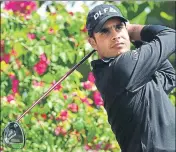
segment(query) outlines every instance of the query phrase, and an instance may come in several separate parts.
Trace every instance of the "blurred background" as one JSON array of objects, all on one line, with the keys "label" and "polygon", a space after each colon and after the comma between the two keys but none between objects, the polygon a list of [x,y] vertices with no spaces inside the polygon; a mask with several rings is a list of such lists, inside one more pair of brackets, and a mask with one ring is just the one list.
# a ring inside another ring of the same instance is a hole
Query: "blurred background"
[{"label": "blurred background", "polygon": [[[1,65],[1,117],[0,124],[1,134],[6,124],[10,121],[14,121],[29,107],[50,87],[58,81],[71,67],[77,63],[87,54],[92,50],[91,46],[87,43],[87,31],[85,27],[88,11],[98,4],[107,3],[114,4],[121,10],[123,15],[129,19],[130,23],[141,24],[158,24],[167,26],[175,29],[175,1],[138,1],[134,2],[120,1],[13,1],[1,2],[1,58],[0,57]],[[20,122],[26,134],[26,145],[23,149],[14,151],[21,152],[83,152],[87,151],[92,152],[120,152],[120,148],[118,144],[107,120],[106,112],[103,107],[103,101],[100,94],[96,88],[94,82],[95,81],[90,66],[91,61],[98,58],[97,54],[95,53],[71,75],[59,85],[39,104],[34,107]],[[12,152],[13,150],[4,146],[1,135],[1,139],[0,151],[5,152]],[[169,96],[173,104],[176,105],[174,91]],[[175,68],[175,55],[172,55],[169,59]]]}]

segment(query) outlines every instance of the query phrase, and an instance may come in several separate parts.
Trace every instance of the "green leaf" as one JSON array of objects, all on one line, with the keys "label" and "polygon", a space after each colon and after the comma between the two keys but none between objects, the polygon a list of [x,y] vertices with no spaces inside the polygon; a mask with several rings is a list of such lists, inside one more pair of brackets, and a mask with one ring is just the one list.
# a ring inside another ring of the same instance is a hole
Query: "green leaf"
[{"label": "green leaf", "polygon": [[40,109],[40,112],[43,113],[47,114],[50,110],[50,108],[48,104],[45,104],[43,108]]},{"label": "green leaf", "polygon": [[71,64],[73,64],[75,59],[75,53],[74,52],[70,52],[69,54],[68,52],[67,58],[68,56],[68,60],[69,60]]},{"label": "green leaf", "polygon": [[24,119],[24,123],[27,124],[31,124],[31,119],[32,117],[30,113],[29,115],[25,116]]},{"label": "green leaf", "polygon": [[53,146],[54,144],[54,140],[52,135],[50,133],[47,137],[47,141],[50,146]]},{"label": "green leaf", "polygon": [[65,52],[61,52],[59,57],[61,58],[64,63],[68,62],[67,61],[67,57]]},{"label": "green leaf", "polygon": [[147,14],[144,10],[143,12],[131,20],[130,23],[134,24],[138,23],[139,24],[145,24],[146,18],[147,18]]},{"label": "green leaf", "polygon": [[82,131],[80,130],[84,129],[84,122],[81,120],[77,120],[79,121],[74,122],[73,127],[75,129],[78,131]]},{"label": "green leaf", "polygon": [[96,128],[92,126],[90,128],[89,126],[87,137],[88,142],[92,142],[93,139],[96,133]]},{"label": "green leaf", "polygon": [[17,53],[17,57],[19,57],[24,54],[26,53],[24,47],[20,44],[22,43],[17,42],[19,43],[15,43],[14,45],[14,49]]},{"label": "green leaf", "polygon": [[2,118],[4,118],[8,117],[9,113],[9,107],[5,106],[3,106],[1,113]]},{"label": "green leaf", "polygon": [[49,83],[53,82],[54,79],[55,81],[55,75],[49,73],[45,74],[42,78],[42,81],[47,82],[45,83]]},{"label": "green leaf", "polygon": [[79,72],[76,70],[75,69],[74,73],[76,77],[80,79],[83,78],[83,75]]},{"label": "green leaf", "polygon": [[26,29],[24,30],[18,31],[14,31],[13,36],[14,37],[17,39],[18,38],[27,38],[27,33]]},{"label": "green leaf", "polygon": [[20,69],[17,73],[19,80],[20,81],[22,81],[23,80],[25,76],[24,69],[22,69],[24,68]]},{"label": "green leaf", "polygon": [[169,97],[171,102],[175,107],[176,105],[176,97],[174,95],[170,95]]},{"label": "green leaf", "polygon": [[28,56],[28,65],[31,67],[33,67],[36,63],[38,60],[38,56],[36,54],[32,53]]},{"label": "green leaf", "polygon": [[165,19],[169,21],[173,20],[173,16],[170,15],[165,12],[161,11],[163,12],[160,12],[160,16]]}]

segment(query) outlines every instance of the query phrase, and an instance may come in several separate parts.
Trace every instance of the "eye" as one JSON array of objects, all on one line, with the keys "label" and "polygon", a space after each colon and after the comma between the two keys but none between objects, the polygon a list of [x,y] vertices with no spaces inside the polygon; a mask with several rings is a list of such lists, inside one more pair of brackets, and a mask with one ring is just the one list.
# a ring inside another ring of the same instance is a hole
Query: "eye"
[{"label": "eye", "polygon": [[122,24],[118,25],[115,26],[116,30],[120,30],[124,27],[123,26]]},{"label": "eye", "polygon": [[100,33],[105,34],[109,32],[110,31],[106,28],[102,28],[104,29],[101,29]]}]

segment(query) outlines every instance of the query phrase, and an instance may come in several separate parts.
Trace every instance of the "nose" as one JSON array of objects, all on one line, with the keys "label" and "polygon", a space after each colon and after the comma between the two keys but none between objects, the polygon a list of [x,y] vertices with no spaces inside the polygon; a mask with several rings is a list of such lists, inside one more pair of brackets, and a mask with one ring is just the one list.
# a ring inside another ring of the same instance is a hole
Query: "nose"
[{"label": "nose", "polygon": [[118,32],[118,31],[113,28],[112,28],[111,32],[112,36],[111,40],[114,41],[118,40],[120,37],[120,36]]}]

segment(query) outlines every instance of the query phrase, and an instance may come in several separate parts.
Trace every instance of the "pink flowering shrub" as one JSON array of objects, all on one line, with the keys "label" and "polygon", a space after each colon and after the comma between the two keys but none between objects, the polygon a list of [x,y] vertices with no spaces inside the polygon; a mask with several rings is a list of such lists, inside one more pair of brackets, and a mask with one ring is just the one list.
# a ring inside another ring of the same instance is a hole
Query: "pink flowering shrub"
[{"label": "pink flowering shrub", "polygon": [[89,72],[88,76],[88,80],[82,83],[84,89],[89,90],[93,90],[95,85],[94,82],[95,84],[95,79],[92,72]]},{"label": "pink flowering shrub", "polygon": [[83,88],[87,90],[91,90],[94,85],[93,83],[89,81],[85,81],[84,83],[83,81]]},{"label": "pink flowering shrub", "polygon": [[7,97],[7,100],[9,103],[15,99],[14,95],[13,94],[9,94]]},{"label": "pink flowering shrub", "polygon": [[[62,89],[62,88],[61,84],[58,84],[54,89],[54,90],[58,90],[58,91]],[[55,81],[53,81],[52,84],[53,85],[57,82]]]},{"label": "pink flowering shrub", "polygon": [[27,37],[31,40],[32,40],[36,38],[36,35],[32,33],[28,33]]},{"label": "pink flowering shrub", "polygon": [[[88,80],[84,82],[83,83],[83,88],[85,89],[93,92],[93,96],[94,104],[97,106],[103,106],[104,104],[103,100],[99,91],[95,90],[92,89],[95,88],[95,79],[93,73],[94,72],[89,72],[88,76]],[[83,98],[82,101],[86,103],[88,103],[87,100],[87,98]]]},{"label": "pink flowering shrub", "polygon": [[6,61],[4,62],[9,63],[10,59],[10,54],[9,53],[5,53],[4,49],[5,43],[4,45],[4,40],[1,40],[0,49],[1,53],[0,51],[1,55],[0,53],[0,61]]},{"label": "pink flowering shrub", "polygon": [[55,134],[56,136],[63,135],[63,136],[66,135],[67,131],[66,133],[66,130],[59,126],[55,129]]},{"label": "pink flowering shrub", "polygon": [[[58,13],[49,13],[47,20],[40,20],[39,15],[35,12],[37,5],[37,1],[5,1],[4,11],[12,10],[14,12],[9,14],[10,18],[2,18],[2,25],[1,56],[1,77],[2,83],[1,87],[2,119],[2,129],[9,120],[15,120],[42,95],[60,79],[70,68],[74,64],[82,59],[83,55],[80,56],[76,50],[85,46],[85,42],[82,40],[86,38],[86,31],[83,14],[79,14],[80,23],[77,22],[78,14],[64,10],[56,9]],[[103,102],[100,94],[97,90],[95,84],[95,79],[92,72],[89,73],[85,82],[81,82],[82,74],[76,70],[66,79],[55,87],[53,91],[49,94],[28,113],[22,118],[21,123],[27,136],[26,145],[22,151],[28,152],[33,151],[49,151],[61,151],[83,151],[88,150],[93,152],[105,149],[117,151],[119,149],[117,143],[113,141],[114,137],[107,123],[103,108]],[[109,140],[115,146],[108,149],[106,145]],[[2,150],[9,152],[12,150],[3,145]],[[59,25],[57,18],[60,18]],[[57,16],[59,13],[60,17]]]},{"label": "pink flowering shrub", "polygon": [[95,78],[94,77],[93,72],[89,72],[88,76],[88,80],[93,83],[95,82]]},{"label": "pink flowering shrub", "polygon": [[68,116],[68,111],[64,110],[62,110],[59,115],[56,119],[56,120],[60,120],[63,121],[67,120]]},{"label": "pink flowering shrub", "polygon": [[17,79],[13,79],[12,82],[12,90],[14,94],[17,93],[18,93],[19,80]]},{"label": "pink flowering shrub", "polygon": [[37,9],[37,5],[36,2],[31,0],[32,1],[28,0],[30,1],[19,1],[9,0],[11,1],[6,1],[5,4],[5,8],[3,9],[7,10],[11,10],[16,13],[20,13],[24,14],[29,15],[34,11]]},{"label": "pink flowering shrub", "polygon": [[39,61],[34,67],[34,71],[35,71],[40,75],[44,74],[46,72],[48,65],[45,61]]},{"label": "pink flowering shrub", "polygon": [[46,71],[48,67],[48,61],[45,54],[41,54],[39,58],[40,58],[39,62],[37,62],[34,66],[34,71],[38,73],[39,75],[43,75]]},{"label": "pink flowering shrub", "polygon": [[103,100],[99,92],[97,91],[96,90],[93,94],[93,97],[95,105],[99,106],[103,106],[104,104]]},{"label": "pink flowering shrub", "polygon": [[1,53],[0,60],[1,61],[6,61],[4,62],[9,63],[10,59],[10,54],[5,53]]},{"label": "pink flowering shrub", "polygon": [[43,87],[44,85],[45,84],[41,81],[39,81],[33,80],[32,83],[34,86],[38,86]]},{"label": "pink flowering shrub", "polygon": [[68,105],[68,109],[72,111],[73,112],[78,112],[79,109],[77,104],[76,103],[72,103]]}]

